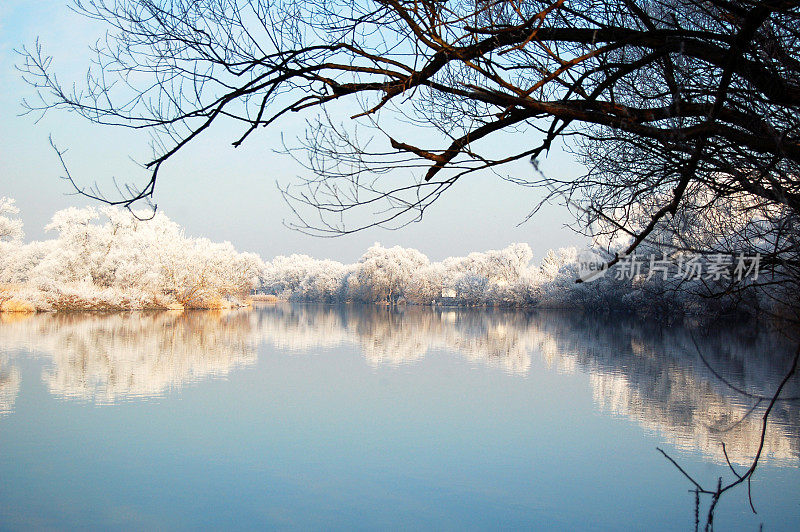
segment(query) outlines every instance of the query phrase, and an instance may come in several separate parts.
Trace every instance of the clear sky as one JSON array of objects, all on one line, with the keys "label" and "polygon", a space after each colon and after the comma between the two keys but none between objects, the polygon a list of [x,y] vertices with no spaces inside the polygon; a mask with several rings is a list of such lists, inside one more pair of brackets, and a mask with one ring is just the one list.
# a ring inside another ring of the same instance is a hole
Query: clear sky
[{"label": "clear sky", "polygon": [[[155,198],[160,210],[185,227],[188,235],[231,241],[239,250],[259,252],[266,260],[280,254],[299,253],[351,262],[374,242],[417,248],[434,260],[454,255],[503,247],[512,242],[528,242],[539,259],[550,248],[581,244],[587,240],[564,226],[573,220],[564,206],[549,205],[527,223],[517,226],[541,197],[543,192],[510,184],[491,174],[476,174],[462,180],[429,209],[422,221],[394,231],[375,228],[334,239],[306,236],[283,226],[283,222],[292,220],[292,212],[282,199],[275,182],[287,184],[305,171],[287,157],[271,151],[280,147],[280,129],[262,130],[240,149],[231,148],[232,132],[210,132],[162,169]],[[90,124],[73,114],[63,111],[52,112],[37,122],[34,116],[20,116],[22,97],[35,98],[35,92],[22,81],[14,66],[21,58],[13,51],[24,45],[31,47],[38,36],[54,63],[64,85],[83,81],[90,57],[88,46],[103,34],[103,27],[76,15],[67,8],[67,0],[4,0],[0,5],[0,133],[0,194],[14,197],[22,212],[27,239],[45,238],[43,228],[54,211],[65,207],[98,204],[80,196],[70,196],[71,186],[59,178],[63,173],[47,138],[51,135],[59,147],[68,149],[66,156],[73,174],[84,184],[98,183],[108,191],[115,179],[123,184],[143,175],[130,161],[145,161],[150,152],[145,134]],[[567,154],[555,149],[541,167],[547,172],[563,177],[578,174],[582,168]],[[534,173],[526,161],[511,170],[530,177]]]}]

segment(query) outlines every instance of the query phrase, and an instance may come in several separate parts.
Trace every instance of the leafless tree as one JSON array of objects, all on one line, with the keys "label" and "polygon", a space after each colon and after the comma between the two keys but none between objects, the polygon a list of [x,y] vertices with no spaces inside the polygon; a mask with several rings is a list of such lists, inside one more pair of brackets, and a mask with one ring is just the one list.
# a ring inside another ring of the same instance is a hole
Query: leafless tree
[{"label": "leafless tree", "polygon": [[[228,121],[240,124],[242,133],[231,141],[237,148],[261,128],[275,128],[296,112],[309,122],[306,136],[285,147],[307,166],[309,173],[283,191],[297,214],[296,228],[324,235],[342,234],[375,225],[395,227],[420,218],[426,208],[465,175],[486,170],[523,185],[544,187],[548,199],[567,199],[583,228],[599,224],[607,233],[630,235],[629,254],[664,224],[680,229],[680,221],[708,214],[719,202],[733,199],[744,206],[739,214],[767,215],[768,222],[746,229],[737,242],[748,241],[747,231],[766,231],[761,241],[771,249],[763,262],[798,276],[798,210],[800,206],[800,2],[793,0],[460,0],[370,0],[356,3],[328,0],[74,0],[77,12],[106,23],[111,31],[93,48],[94,62],[83,89],[68,89],[58,80],[41,45],[23,51],[22,73],[38,90],[39,100],[26,102],[31,112],[67,108],[94,122],[152,131],[156,140],[147,185],[114,200],[79,185],[81,192],[122,205],[153,196],[156,184],[172,157],[206,131]],[[589,168],[581,178],[564,180],[537,172],[538,162],[561,137]],[[529,175],[506,175],[502,165],[528,158],[534,165]]]}]

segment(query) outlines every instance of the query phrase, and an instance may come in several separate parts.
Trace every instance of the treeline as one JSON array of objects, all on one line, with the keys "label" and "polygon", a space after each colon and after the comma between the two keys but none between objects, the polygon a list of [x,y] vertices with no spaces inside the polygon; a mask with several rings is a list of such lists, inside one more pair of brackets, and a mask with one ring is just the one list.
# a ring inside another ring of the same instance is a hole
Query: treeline
[{"label": "treeline", "polygon": [[465,257],[452,257],[439,262],[432,262],[418,250],[396,246],[388,248],[376,243],[354,264],[344,264],[329,260],[319,260],[306,255],[279,256],[265,265],[259,292],[289,301],[382,303],[388,305],[436,305],[582,309],[630,312],[644,315],[675,316],[709,314],[754,313],[767,302],[754,291],[740,291],[735,294],[719,295],[727,279],[721,277],[717,280],[701,277],[694,279],[677,278],[650,273],[645,263],[635,275],[622,275],[614,268],[594,282],[576,283],[586,273],[582,267],[583,254],[575,248],[550,249],[540,263],[534,263],[532,249],[526,244],[513,244],[503,249],[472,253]]},{"label": "treeline", "polygon": [[[374,245],[356,263],[347,265],[302,255],[278,257],[266,265],[259,290],[281,299],[329,302],[355,301],[393,305],[397,304],[558,308],[618,311],[666,317],[729,315],[733,314],[798,316],[797,289],[800,284],[800,272],[789,263],[775,260],[775,250],[797,250],[795,223],[780,210],[762,208],[737,197],[714,201],[702,191],[693,191],[684,201],[705,207],[689,216],[678,215],[663,219],[635,249],[635,255],[624,256],[633,238],[613,223],[596,227],[591,249],[564,248],[547,252],[541,262],[533,262],[533,252],[527,244],[513,244],[501,250],[478,252],[434,262],[415,249]],[[611,269],[598,272],[608,261],[617,256],[621,258]],[[633,218],[649,211],[644,205],[626,215]],[[785,227],[776,235],[775,226]],[[642,216],[645,226],[650,217]]]},{"label": "treeline", "polygon": [[[693,278],[652,271],[646,263],[620,270],[621,265],[593,282],[575,283],[587,274],[586,252],[570,248],[548,251],[541,262],[533,262],[533,252],[527,244],[513,244],[503,249],[475,253],[434,262],[417,250],[395,246],[388,249],[376,243],[353,265],[302,255],[279,256],[266,263],[256,254],[237,252],[230,243],[215,243],[203,238],[188,238],[179,226],[160,213],[150,220],[141,220],[126,211],[113,208],[70,208],[57,212],[46,229],[56,234],[52,240],[24,243],[22,229],[13,200],[2,198],[0,202],[0,304],[4,310],[78,310],[172,308],[223,308],[245,304],[254,293],[290,301],[381,303],[387,305],[433,305],[562,308],[617,311],[674,316],[757,311],[772,302],[754,290],[725,291],[736,266],[732,259],[723,275],[698,275]],[[645,243],[641,248],[643,256],[664,252],[660,247]],[[597,266],[609,254],[593,256]]]}]

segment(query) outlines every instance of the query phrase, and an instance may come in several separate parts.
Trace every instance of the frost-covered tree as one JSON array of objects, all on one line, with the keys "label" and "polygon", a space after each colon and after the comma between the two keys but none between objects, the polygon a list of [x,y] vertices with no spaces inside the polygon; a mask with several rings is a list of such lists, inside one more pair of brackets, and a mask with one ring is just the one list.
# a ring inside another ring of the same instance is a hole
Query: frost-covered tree
[{"label": "frost-covered tree", "polygon": [[237,252],[230,243],[213,243],[207,239],[186,237],[179,226],[160,213],[149,220],[142,220],[125,211],[108,207],[101,210],[71,207],[55,213],[46,229],[56,233],[54,240],[24,244],[1,242],[4,252],[0,261],[0,283],[20,284],[26,299],[33,299],[34,307],[76,309],[166,307],[180,305],[187,307],[228,306],[242,300],[254,285],[264,265],[258,255]]},{"label": "frost-covered tree", "polygon": [[486,301],[486,294],[489,284],[489,280],[486,276],[468,271],[460,274],[456,279],[454,285],[457,295],[458,301],[464,303],[471,305],[476,305]]},{"label": "frost-covered tree", "polygon": [[418,269],[412,277],[406,289],[404,294],[407,300],[412,303],[424,305],[434,303],[442,297],[442,292],[444,287],[445,269],[442,263],[437,262]]},{"label": "frost-covered tree", "polygon": [[[573,247],[568,248],[560,248],[556,250],[549,250],[543,260],[540,268],[543,275],[550,280],[554,280],[558,275],[561,268],[568,264],[573,263],[577,260],[577,249]],[[578,277],[573,277],[573,282]]]},{"label": "frost-covered tree", "polygon": [[269,293],[286,299],[331,302],[345,299],[345,278],[348,274],[349,268],[339,262],[328,260],[318,260],[306,255],[293,254],[289,256],[280,256],[276,257],[264,267],[261,280],[261,289]]},{"label": "frost-covered tree", "polygon": [[0,305],[12,297],[10,290],[3,285],[20,282],[19,268],[21,263],[27,262],[23,258],[21,241],[23,236],[23,223],[16,216],[19,212],[13,199],[6,197],[0,197]]},{"label": "frost-covered tree", "polygon": [[466,273],[484,277],[493,285],[508,285],[515,282],[528,268],[533,255],[532,251],[528,244],[513,244],[501,250],[491,250],[484,252],[474,252],[464,257],[452,257],[444,260],[443,263],[446,269],[448,282],[451,286]]},{"label": "frost-covered tree", "polygon": [[289,256],[278,256],[264,267],[261,287],[268,293],[283,297],[287,299],[330,301],[341,299],[344,281],[348,269],[339,262],[327,260],[318,260],[307,255],[294,254]]},{"label": "frost-covered tree", "polygon": [[356,272],[363,299],[367,301],[385,301],[389,303],[397,303],[401,297],[405,297],[406,289],[417,272],[429,264],[428,258],[416,249],[398,247],[386,248],[377,243],[365,252],[360,259]]},{"label": "frost-covered tree", "polygon": [[301,285],[301,289],[306,299],[323,302],[331,302],[343,300],[345,297],[343,290],[344,284],[344,279],[350,269],[340,262],[329,260],[320,260],[314,264],[315,267],[308,272]]},{"label": "frost-covered tree", "polygon": [[23,236],[23,224],[21,220],[12,217],[19,213],[19,209],[15,206],[15,200],[7,197],[0,197],[0,242],[18,242],[22,240]]}]

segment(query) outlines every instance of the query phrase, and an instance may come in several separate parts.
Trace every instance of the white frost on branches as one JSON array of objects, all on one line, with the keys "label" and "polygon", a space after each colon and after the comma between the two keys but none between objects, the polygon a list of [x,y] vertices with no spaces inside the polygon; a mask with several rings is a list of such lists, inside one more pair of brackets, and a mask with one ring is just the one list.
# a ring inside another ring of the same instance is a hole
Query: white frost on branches
[{"label": "white frost on branches", "polygon": [[[728,311],[738,301],[702,297],[717,288],[706,278],[671,283],[659,276],[646,276],[646,270],[626,278],[609,271],[601,281],[579,284],[581,253],[575,247],[547,251],[541,263],[534,263],[530,245],[520,242],[499,250],[477,252],[433,262],[417,249],[372,245],[354,265],[302,255],[279,256],[266,263],[256,254],[239,252],[228,242],[216,243],[204,238],[188,238],[181,227],[160,213],[144,221],[118,208],[68,208],[55,213],[46,229],[55,235],[52,240],[22,243],[22,223],[14,217],[18,212],[12,199],[1,198],[0,209],[0,306],[43,310],[171,308],[225,308],[243,303],[254,290],[286,300],[329,303],[348,302],[376,303],[393,306],[407,304],[613,310],[662,315],[707,314],[711,310]],[[678,243],[671,226],[663,226],[640,250],[660,257],[664,249],[674,249]],[[764,302],[748,295],[747,308],[756,310]],[[704,220],[686,221],[697,225]]]},{"label": "white frost on branches", "polygon": [[56,234],[53,240],[24,243],[19,238],[3,243],[3,252],[0,258],[0,285],[6,286],[2,293],[31,302],[37,309],[126,309],[149,308],[217,308],[234,306],[244,300],[258,281],[263,268],[262,260],[255,254],[237,252],[229,242],[215,243],[203,238],[187,238],[180,227],[161,213],[150,220],[142,221],[125,211],[109,207],[102,209],[69,207],[56,213],[45,229]]}]

